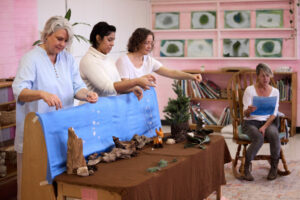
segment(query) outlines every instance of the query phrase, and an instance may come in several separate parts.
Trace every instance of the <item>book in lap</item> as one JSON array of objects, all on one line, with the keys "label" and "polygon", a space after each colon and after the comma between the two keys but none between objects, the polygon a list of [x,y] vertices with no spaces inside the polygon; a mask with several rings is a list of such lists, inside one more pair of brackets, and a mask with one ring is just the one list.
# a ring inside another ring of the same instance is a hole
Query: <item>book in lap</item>
[{"label": "book in lap", "polygon": [[272,115],[274,112],[277,101],[277,97],[275,96],[270,97],[266,97],[254,96],[253,99],[253,106],[257,107],[255,111],[250,114],[252,115]]}]

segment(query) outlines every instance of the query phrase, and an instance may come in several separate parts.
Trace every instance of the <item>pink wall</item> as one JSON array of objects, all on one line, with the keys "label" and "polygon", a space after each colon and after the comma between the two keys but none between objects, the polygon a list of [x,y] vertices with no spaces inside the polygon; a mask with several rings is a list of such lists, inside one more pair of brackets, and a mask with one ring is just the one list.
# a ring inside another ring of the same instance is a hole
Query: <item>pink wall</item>
[{"label": "pink wall", "polygon": [[32,48],[32,43],[38,38],[37,23],[37,0],[1,0],[0,3],[1,12],[0,13],[0,74],[0,78],[14,77],[16,73],[18,65],[19,60],[23,54]]},{"label": "pink wall", "polygon": [[[223,67],[248,67],[254,69],[257,64],[261,62],[269,64],[273,70],[283,66],[289,66],[293,68],[293,71],[298,72],[298,88],[297,105],[300,105],[300,74],[299,69],[300,59],[299,41],[300,35],[299,31],[297,33],[297,37],[294,39],[285,40],[283,44],[283,49],[282,54],[284,58],[255,58],[255,54],[254,45],[251,45],[254,41],[254,38],[275,37],[284,38],[289,36],[294,30],[290,29],[289,18],[289,8],[288,1],[278,1],[270,6],[274,9],[284,9],[284,29],[274,31],[266,30],[265,32],[237,31],[221,33],[224,38],[228,37],[233,38],[250,38],[250,52],[250,58],[222,58],[222,43],[218,44],[214,44],[214,57],[201,59],[202,58],[159,58],[159,48],[161,39],[178,39],[211,38],[215,40],[218,36],[218,32],[214,31],[190,31],[190,11],[201,10],[213,10],[220,9],[221,12],[226,9],[230,10],[239,9],[250,10],[252,17],[255,13],[255,9],[259,9],[268,8],[263,1],[259,2],[245,3],[236,3],[217,8],[212,6],[216,1],[208,1],[200,6],[194,5],[192,1],[183,3],[178,2],[173,4],[172,3],[164,5],[161,0],[160,2],[152,5],[152,22],[154,26],[155,12],[180,12],[180,31],[175,30],[171,31],[155,31],[156,47],[153,52],[153,55],[159,59],[165,66],[179,70],[190,69],[200,69],[200,66],[204,65],[206,70],[216,70]],[[169,97],[174,97],[175,95],[171,89],[172,80],[162,77],[157,77],[159,87],[157,88],[157,92],[161,117],[163,120],[164,116],[162,110],[167,104]],[[298,31],[300,29],[299,21],[300,19],[299,8],[295,12],[297,16],[294,21]],[[300,126],[300,106],[297,107],[297,126]],[[220,23],[223,24],[223,17],[219,16]],[[251,27],[255,29],[255,24],[252,20]],[[209,105],[212,107],[215,105]]]}]

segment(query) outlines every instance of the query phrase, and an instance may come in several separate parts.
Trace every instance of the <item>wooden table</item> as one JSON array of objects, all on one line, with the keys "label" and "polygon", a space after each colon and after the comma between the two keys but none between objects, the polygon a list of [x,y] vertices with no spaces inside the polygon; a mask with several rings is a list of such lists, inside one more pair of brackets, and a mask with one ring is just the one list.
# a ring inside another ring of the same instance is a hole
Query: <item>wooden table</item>
[{"label": "wooden table", "polygon": [[[23,168],[23,182],[22,199],[57,199],[61,200],[67,197],[83,198],[90,194],[90,199],[103,199],[108,200],[112,199],[133,200],[153,199],[157,200],[164,199],[162,200],[203,199],[209,196],[213,191],[217,191],[217,199],[221,199],[221,185],[226,184],[224,172],[224,163],[231,162],[231,157],[224,139],[222,136],[211,136],[211,143],[207,145],[205,151],[198,148],[191,148],[183,149],[184,143],[172,145],[164,145],[164,148],[152,150],[152,148],[147,148],[141,151],[138,156],[127,160],[121,160],[111,163],[100,163],[97,165],[98,169],[93,176],[85,177],[81,177],[74,175],[61,174],[55,178],[57,185],[57,197],[53,185],[43,185],[46,174],[46,163],[45,150],[42,143],[43,135],[40,125],[38,121],[33,122],[34,114],[26,120],[26,124],[30,127],[31,133],[35,137],[26,136],[24,141],[32,144],[24,145]],[[161,159],[169,161],[168,166],[157,172],[151,173],[147,172],[147,168],[156,166]],[[28,163],[30,159],[35,166],[28,177]],[[176,158],[177,162],[170,162]],[[29,135],[29,130],[24,132]],[[40,149],[37,153],[36,148]],[[33,170],[40,171],[35,173]],[[37,156],[43,153],[43,156]],[[35,143],[35,147],[31,146]],[[39,159],[34,157],[40,157]]]}]

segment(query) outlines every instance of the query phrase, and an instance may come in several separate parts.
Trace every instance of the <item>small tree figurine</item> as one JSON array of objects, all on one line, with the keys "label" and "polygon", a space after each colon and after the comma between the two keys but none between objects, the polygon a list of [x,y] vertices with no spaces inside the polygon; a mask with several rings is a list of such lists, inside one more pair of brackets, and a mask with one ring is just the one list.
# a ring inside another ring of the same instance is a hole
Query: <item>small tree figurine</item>
[{"label": "small tree figurine", "polygon": [[189,128],[188,121],[190,117],[189,107],[190,103],[190,98],[183,95],[183,91],[177,81],[175,81],[172,85],[173,90],[176,94],[178,98],[174,99],[169,98],[168,105],[164,108],[163,112],[166,114],[165,117],[167,121],[171,124],[171,133],[172,137],[177,141],[175,142],[179,142],[185,139],[185,136]]}]

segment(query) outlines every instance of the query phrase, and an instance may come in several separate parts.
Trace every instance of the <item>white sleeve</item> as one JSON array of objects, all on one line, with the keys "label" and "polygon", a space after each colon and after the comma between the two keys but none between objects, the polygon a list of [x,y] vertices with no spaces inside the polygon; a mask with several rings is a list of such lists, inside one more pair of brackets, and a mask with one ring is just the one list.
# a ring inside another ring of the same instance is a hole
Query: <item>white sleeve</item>
[{"label": "white sleeve", "polygon": [[274,96],[278,97],[275,99],[277,99],[276,104],[273,115],[277,116],[278,112],[279,104],[279,90],[276,88],[272,88],[276,91],[275,92]]},{"label": "white sleeve", "polygon": [[83,79],[86,79],[94,88],[100,92],[102,96],[112,95],[116,95],[117,93],[114,87],[114,83],[102,68],[96,65],[92,62],[87,59],[83,58],[80,62],[80,73]]},{"label": "white sleeve", "polygon": [[130,78],[129,71],[129,66],[130,62],[129,64],[127,60],[125,57],[126,56],[121,56],[116,62],[116,66],[118,71],[121,78],[129,79]]},{"label": "white sleeve", "polygon": [[250,87],[252,86],[248,86],[245,91],[243,97],[243,111],[245,111],[248,107],[248,106],[252,105],[253,93],[252,94],[251,89]]},{"label": "white sleeve", "polygon": [[150,57],[153,69],[154,72],[158,70],[162,65],[162,63],[155,59],[156,58]]}]

